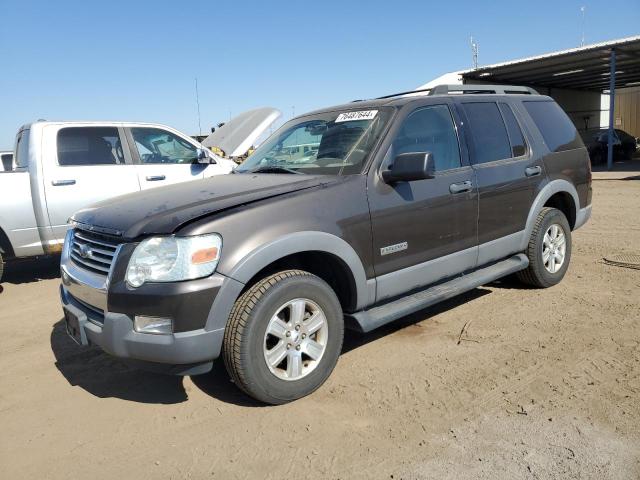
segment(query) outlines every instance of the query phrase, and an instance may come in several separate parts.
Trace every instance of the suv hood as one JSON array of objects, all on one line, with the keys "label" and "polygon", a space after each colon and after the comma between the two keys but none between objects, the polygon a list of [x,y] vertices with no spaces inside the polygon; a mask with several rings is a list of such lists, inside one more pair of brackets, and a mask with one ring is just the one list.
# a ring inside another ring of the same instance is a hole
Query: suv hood
[{"label": "suv hood", "polygon": [[281,112],[273,108],[265,107],[244,112],[230,120],[207,137],[202,143],[206,148],[216,147],[222,150],[227,157],[238,157],[243,156],[261,135],[281,116]]},{"label": "suv hood", "polygon": [[133,239],[143,235],[154,234],[169,234],[188,222],[224,210],[285,194],[314,187],[335,181],[335,177],[288,174],[255,174],[244,173],[217,176],[205,179],[166,186],[116,197],[96,204],[76,212],[71,221],[90,226],[92,230]]}]

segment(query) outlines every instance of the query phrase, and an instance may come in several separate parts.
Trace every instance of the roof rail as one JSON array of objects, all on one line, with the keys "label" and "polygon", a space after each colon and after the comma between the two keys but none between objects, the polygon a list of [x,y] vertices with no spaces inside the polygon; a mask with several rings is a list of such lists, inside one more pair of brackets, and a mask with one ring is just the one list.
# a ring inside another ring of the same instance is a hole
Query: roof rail
[{"label": "roof rail", "polygon": [[485,84],[483,85],[469,84],[463,85],[439,85],[430,89],[429,95],[464,94],[521,94],[538,95],[539,93],[531,87],[508,85],[493,85]]},{"label": "roof rail", "polygon": [[[377,97],[376,100],[384,99],[425,92],[430,95],[465,94],[521,94],[540,95],[537,91],[531,87],[507,85],[476,85],[468,84],[464,85],[454,84],[448,85],[439,85],[431,88],[406,91],[388,95]],[[356,102],[362,100],[355,100]]]}]

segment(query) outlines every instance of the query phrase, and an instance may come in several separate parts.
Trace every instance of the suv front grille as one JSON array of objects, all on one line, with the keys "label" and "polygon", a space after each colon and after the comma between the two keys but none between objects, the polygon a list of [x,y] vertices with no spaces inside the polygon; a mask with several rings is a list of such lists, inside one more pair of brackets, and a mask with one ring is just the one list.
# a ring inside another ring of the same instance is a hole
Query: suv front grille
[{"label": "suv front grille", "polygon": [[118,244],[118,242],[107,236],[77,229],[75,229],[72,239],[70,251],[70,257],[77,266],[98,274],[107,275],[110,270]]}]

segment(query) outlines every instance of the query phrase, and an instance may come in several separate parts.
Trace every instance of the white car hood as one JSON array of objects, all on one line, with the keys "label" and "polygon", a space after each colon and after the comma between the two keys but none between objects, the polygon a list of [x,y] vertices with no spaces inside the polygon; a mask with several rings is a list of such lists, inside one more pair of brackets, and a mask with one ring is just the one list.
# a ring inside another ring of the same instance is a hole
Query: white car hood
[{"label": "white car hood", "polygon": [[222,150],[227,157],[238,157],[244,155],[259,137],[282,115],[280,111],[276,109],[268,107],[264,107],[245,112],[235,117],[207,137],[202,143],[206,148],[216,147]]}]

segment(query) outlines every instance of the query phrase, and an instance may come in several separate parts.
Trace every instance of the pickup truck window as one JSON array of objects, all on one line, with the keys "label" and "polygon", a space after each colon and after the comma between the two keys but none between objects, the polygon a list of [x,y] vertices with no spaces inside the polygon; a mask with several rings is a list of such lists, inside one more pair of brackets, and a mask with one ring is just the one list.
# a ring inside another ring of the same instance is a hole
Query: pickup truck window
[{"label": "pickup truck window", "polygon": [[197,161],[198,157],[197,148],[183,139],[167,131],[155,128],[132,128],[131,131],[142,164],[189,164]]},{"label": "pickup truck window", "polygon": [[15,157],[16,168],[28,168],[28,149],[30,130],[26,129],[19,132],[16,138],[16,147],[15,145],[16,159]]},{"label": "pickup truck window", "polygon": [[383,131],[392,111],[385,108],[369,108],[360,110],[336,111],[300,117],[285,124],[267,140],[244,162],[234,171],[238,173],[260,171],[267,173],[297,173],[343,175],[356,174],[361,172],[370,153]]},{"label": "pickup truck window", "polygon": [[562,109],[554,101],[525,101],[523,103],[526,109],[541,133],[550,151],[555,152],[570,150],[582,147],[583,143],[573,123]]},{"label": "pickup truck window", "polygon": [[469,123],[469,130],[473,139],[474,147],[474,161],[479,164],[512,158],[511,147],[506,127],[501,114],[496,103],[492,102],[480,102],[466,103],[462,104]]},{"label": "pickup truck window", "polygon": [[125,164],[121,141],[116,127],[69,127],[59,130],[57,137],[57,147],[58,165],[63,166],[113,165]]},{"label": "pickup truck window", "polygon": [[404,122],[393,143],[394,151],[394,156],[399,154],[413,152],[431,152],[434,157],[436,171],[440,171],[459,168],[461,164],[459,145],[450,110],[446,105],[436,105],[420,108],[411,113]]}]

